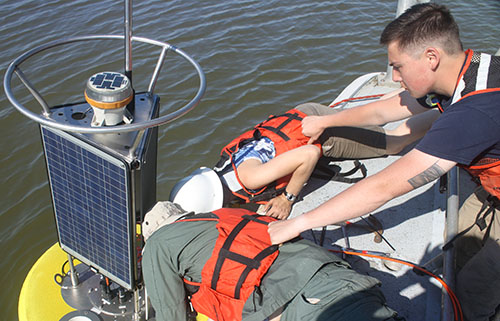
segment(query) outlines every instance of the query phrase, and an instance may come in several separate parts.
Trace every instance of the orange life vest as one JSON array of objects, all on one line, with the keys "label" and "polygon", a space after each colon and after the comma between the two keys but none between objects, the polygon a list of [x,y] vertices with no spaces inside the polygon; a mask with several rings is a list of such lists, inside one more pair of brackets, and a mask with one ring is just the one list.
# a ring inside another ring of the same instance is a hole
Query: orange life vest
[{"label": "orange life vest", "polygon": [[[310,138],[302,134],[302,129],[301,120],[308,115],[296,109],[292,109],[283,114],[276,116],[272,115],[266,120],[255,126],[253,129],[246,132],[236,138],[223,148],[221,152],[221,158],[214,168],[214,169],[224,182],[223,176],[233,172],[238,182],[238,188],[229,188],[234,195],[245,202],[263,203],[268,200],[278,195],[285,189],[290,179],[291,175],[282,178],[255,191],[249,190],[244,187],[239,180],[237,171],[232,160],[233,154],[237,152],[242,146],[252,141],[267,137],[273,142],[277,156],[287,151],[307,144]],[[317,142],[314,144],[321,148],[321,144]]]},{"label": "orange life vest", "polygon": [[479,179],[481,184],[486,191],[492,195],[500,199],[500,160],[491,158],[484,158],[474,165],[469,166],[464,168],[473,176]]},{"label": "orange life vest", "polygon": [[[458,79],[454,95],[452,98],[452,104],[471,96],[500,91],[500,86],[499,77],[497,77],[497,71],[500,67],[500,57],[474,52],[470,49],[466,51],[466,62]],[[500,199],[500,159],[488,158],[483,158],[468,166],[463,166],[470,174],[479,179],[481,184],[487,192]]]},{"label": "orange life vest", "polygon": [[184,280],[189,286],[198,286],[198,290],[191,296],[191,303],[196,311],[203,314],[216,321],[232,321],[241,320],[244,303],[255,289],[259,286],[262,278],[278,255],[278,246],[271,243],[267,228],[268,223],[277,220],[271,217],[259,215],[245,209],[237,208],[223,208],[213,212],[218,218],[217,228],[219,233],[212,255],[203,267],[201,275],[201,284]]}]

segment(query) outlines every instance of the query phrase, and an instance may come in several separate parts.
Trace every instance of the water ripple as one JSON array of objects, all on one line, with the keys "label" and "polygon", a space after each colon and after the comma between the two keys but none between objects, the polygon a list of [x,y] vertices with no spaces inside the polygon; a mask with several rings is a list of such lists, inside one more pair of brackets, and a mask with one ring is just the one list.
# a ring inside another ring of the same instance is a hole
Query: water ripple
[{"label": "water ripple", "polygon": [[[365,1],[357,0],[314,1],[278,0],[213,1],[209,2],[148,0],[134,2],[133,34],[172,43],[191,55],[204,69],[208,86],[203,100],[192,112],[159,129],[158,182],[158,198],[165,199],[174,183],[198,166],[212,166],[218,159],[221,148],[237,135],[273,113],[284,111],[308,100],[327,104],[351,81],[362,74],[375,71],[385,71],[387,58],[384,49],[378,43],[379,33],[396,12],[396,0]],[[25,275],[38,256],[56,241],[46,173],[37,126],[14,110],[7,101],[5,95],[0,95],[0,134],[2,138],[1,174],[4,182],[0,188],[0,240],[6,249],[0,272],[6,295],[0,301],[0,310],[8,320],[16,320],[17,295]],[[8,0],[0,2],[0,9],[3,13],[0,36],[2,51],[0,66],[5,69],[12,60],[23,52],[55,39],[92,34],[123,34],[123,3],[119,1],[48,1]],[[22,69],[51,105],[83,100],[83,90],[86,79],[95,72],[107,70],[123,71],[123,51],[120,43],[96,41],[88,44],[70,44],[59,51],[51,50],[22,65]],[[498,49],[500,41],[496,27],[500,18],[500,1],[488,0],[479,2],[442,0],[443,4],[449,5],[461,28],[464,46],[492,53]],[[156,89],[161,98],[162,114],[183,106],[196,92],[198,80],[191,66],[169,53]],[[139,90],[146,90],[159,51],[145,45],[133,44],[134,86]],[[20,101],[32,110],[40,110],[40,106],[23,89],[18,79],[13,79],[13,88]]]}]

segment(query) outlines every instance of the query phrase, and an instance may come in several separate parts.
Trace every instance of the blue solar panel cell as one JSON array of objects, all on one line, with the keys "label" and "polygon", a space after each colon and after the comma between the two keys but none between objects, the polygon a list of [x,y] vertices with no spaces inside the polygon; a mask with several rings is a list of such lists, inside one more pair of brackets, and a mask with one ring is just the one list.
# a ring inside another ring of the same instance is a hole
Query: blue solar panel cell
[{"label": "blue solar panel cell", "polygon": [[126,163],[98,149],[63,132],[42,127],[42,134],[57,225],[60,242],[63,249],[82,261],[96,268],[103,274],[127,288],[131,288],[133,283],[133,272],[134,252],[130,244],[132,229],[128,191],[129,181],[129,175]]}]

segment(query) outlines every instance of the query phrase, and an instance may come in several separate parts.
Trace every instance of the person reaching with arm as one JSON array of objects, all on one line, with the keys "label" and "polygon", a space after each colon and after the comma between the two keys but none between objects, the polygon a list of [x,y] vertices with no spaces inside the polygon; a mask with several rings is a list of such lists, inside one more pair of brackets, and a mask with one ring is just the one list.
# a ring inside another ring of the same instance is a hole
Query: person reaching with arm
[{"label": "person reaching with arm", "polygon": [[320,157],[338,160],[353,160],[380,157],[398,153],[407,145],[420,138],[435,118],[435,111],[429,111],[411,118],[394,130],[386,130],[380,126],[375,125],[362,127],[340,126],[329,128],[313,144],[309,144],[310,138],[302,134],[301,121],[310,117],[341,114],[348,112],[316,103],[304,103],[281,115],[272,116],[234,139],[222,149],[221,158],[212,170],[205,168],[198,169],[189,176],[184,178],[175,185],[169,199],[173,201],[192,198],[190,210],[197,211],[197,204],[212,203],[214,209],[241,203],[255,203],[264,204],[264,214],[281,219],[287,218],[294,202],[313,171]]},{"label": "person reaching with arm", "polygon": [[[357,183],[313,210],[287,221],[272,222],[268,229],[273,243],[277,244],[297,236],[302,231],[343,221],[369,213],[394,198],[435,180],[458,164],[466,169],[476,178],[480,185],[461,207],[459,215],[459,225],[467,238],[457,239],[455,243],[457,254],[457,294],[467,320],[489,320],[500,307],[500,221],[498,213],[500,209],[500,99],[500,57],[462,49],[458,28],[450,12],[446,7],[431,3],[426,3],[413,6],[385,27],[380,42],[387,47],[389,63],[393,68],[393,80],[401,83],[406,90],[407,103],[402,99],[392,107],[380,112],[386,116],[366,120],[364,124],[383,122],[410,113],[417,104],[438,108],[442,113],[415,148],[380,172]],[[314,140],[324,127],[332,125],[331,119],[327,124],[313,125],[306,118],[304,129]],[[373,111],[367,111],[369,118],[378,114]],[[468,238],[474,240],[471,244],[462,244]]]},{"label": "person reaching with arm", "polygon": [[266,224],[277,219],[267,216],[263,216],[242,208],[225,208],[197,214],[185,211],[180,204],[168,202],[158,202],[146,215],[141,227],[145,242],[142,259],[142,268],[145,286],[157,321],[193,321],[198,313],[216,321],[316,321],[325,320],[348,321],[354,320],[373,321],[390,321],[400,320],[395,311],[388,307],[377,279],[354,271],[349,264],[331,252],[307,240],[295,240],[279,246],[271,246]]}]

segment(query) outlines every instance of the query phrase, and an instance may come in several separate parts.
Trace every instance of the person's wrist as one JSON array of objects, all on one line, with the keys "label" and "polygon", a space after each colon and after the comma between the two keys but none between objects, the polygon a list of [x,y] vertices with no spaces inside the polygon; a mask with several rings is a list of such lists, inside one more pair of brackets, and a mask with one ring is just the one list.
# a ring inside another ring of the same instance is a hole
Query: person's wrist
[{"label": "person's wrist", "polygon": [[296,221],[296,227],[298,227],[300,231],[298,232],[300,233],[307,230],[315,228],[322,227],[326,225],[331,224],[327,218],[321,219],[321,208],[318,214],[318,207],[308,212],[304,212],[304,213],[295,217]]},{"label": "person's wrist", "polygon": [[[334,114],[330,115],[327,115],[323,117],[321,117],[321,119],[319,122],[318,126],[323,130],[324,130],[329,127],[332,127],[337,125],[335,122]],[[332,116],[333,117],[328,117],[328,116]]]},{"label": "person's wrist", "polygon": [[291,203],[295,202],[295,201],[297,198],[297,196],[293,194],[286,191],[286,190],[280,195],[283,195],[287,201],[289,201]]},{"label": "person's wrist", "polygon": [[279,195],[282,200],[282,202],[284,202],[286,204],[292,203],[291,202],[290,203],[284,193],[282,193]]},{"label": "person's wrist", "polygon": [[289,239],[299,236],[303,231],[302,226],[302,219],[299,217],[302,215],[300,215],[293,218],[290,218],[286,220],[288,224],[287,227],[288,230],[291,235]]}]

